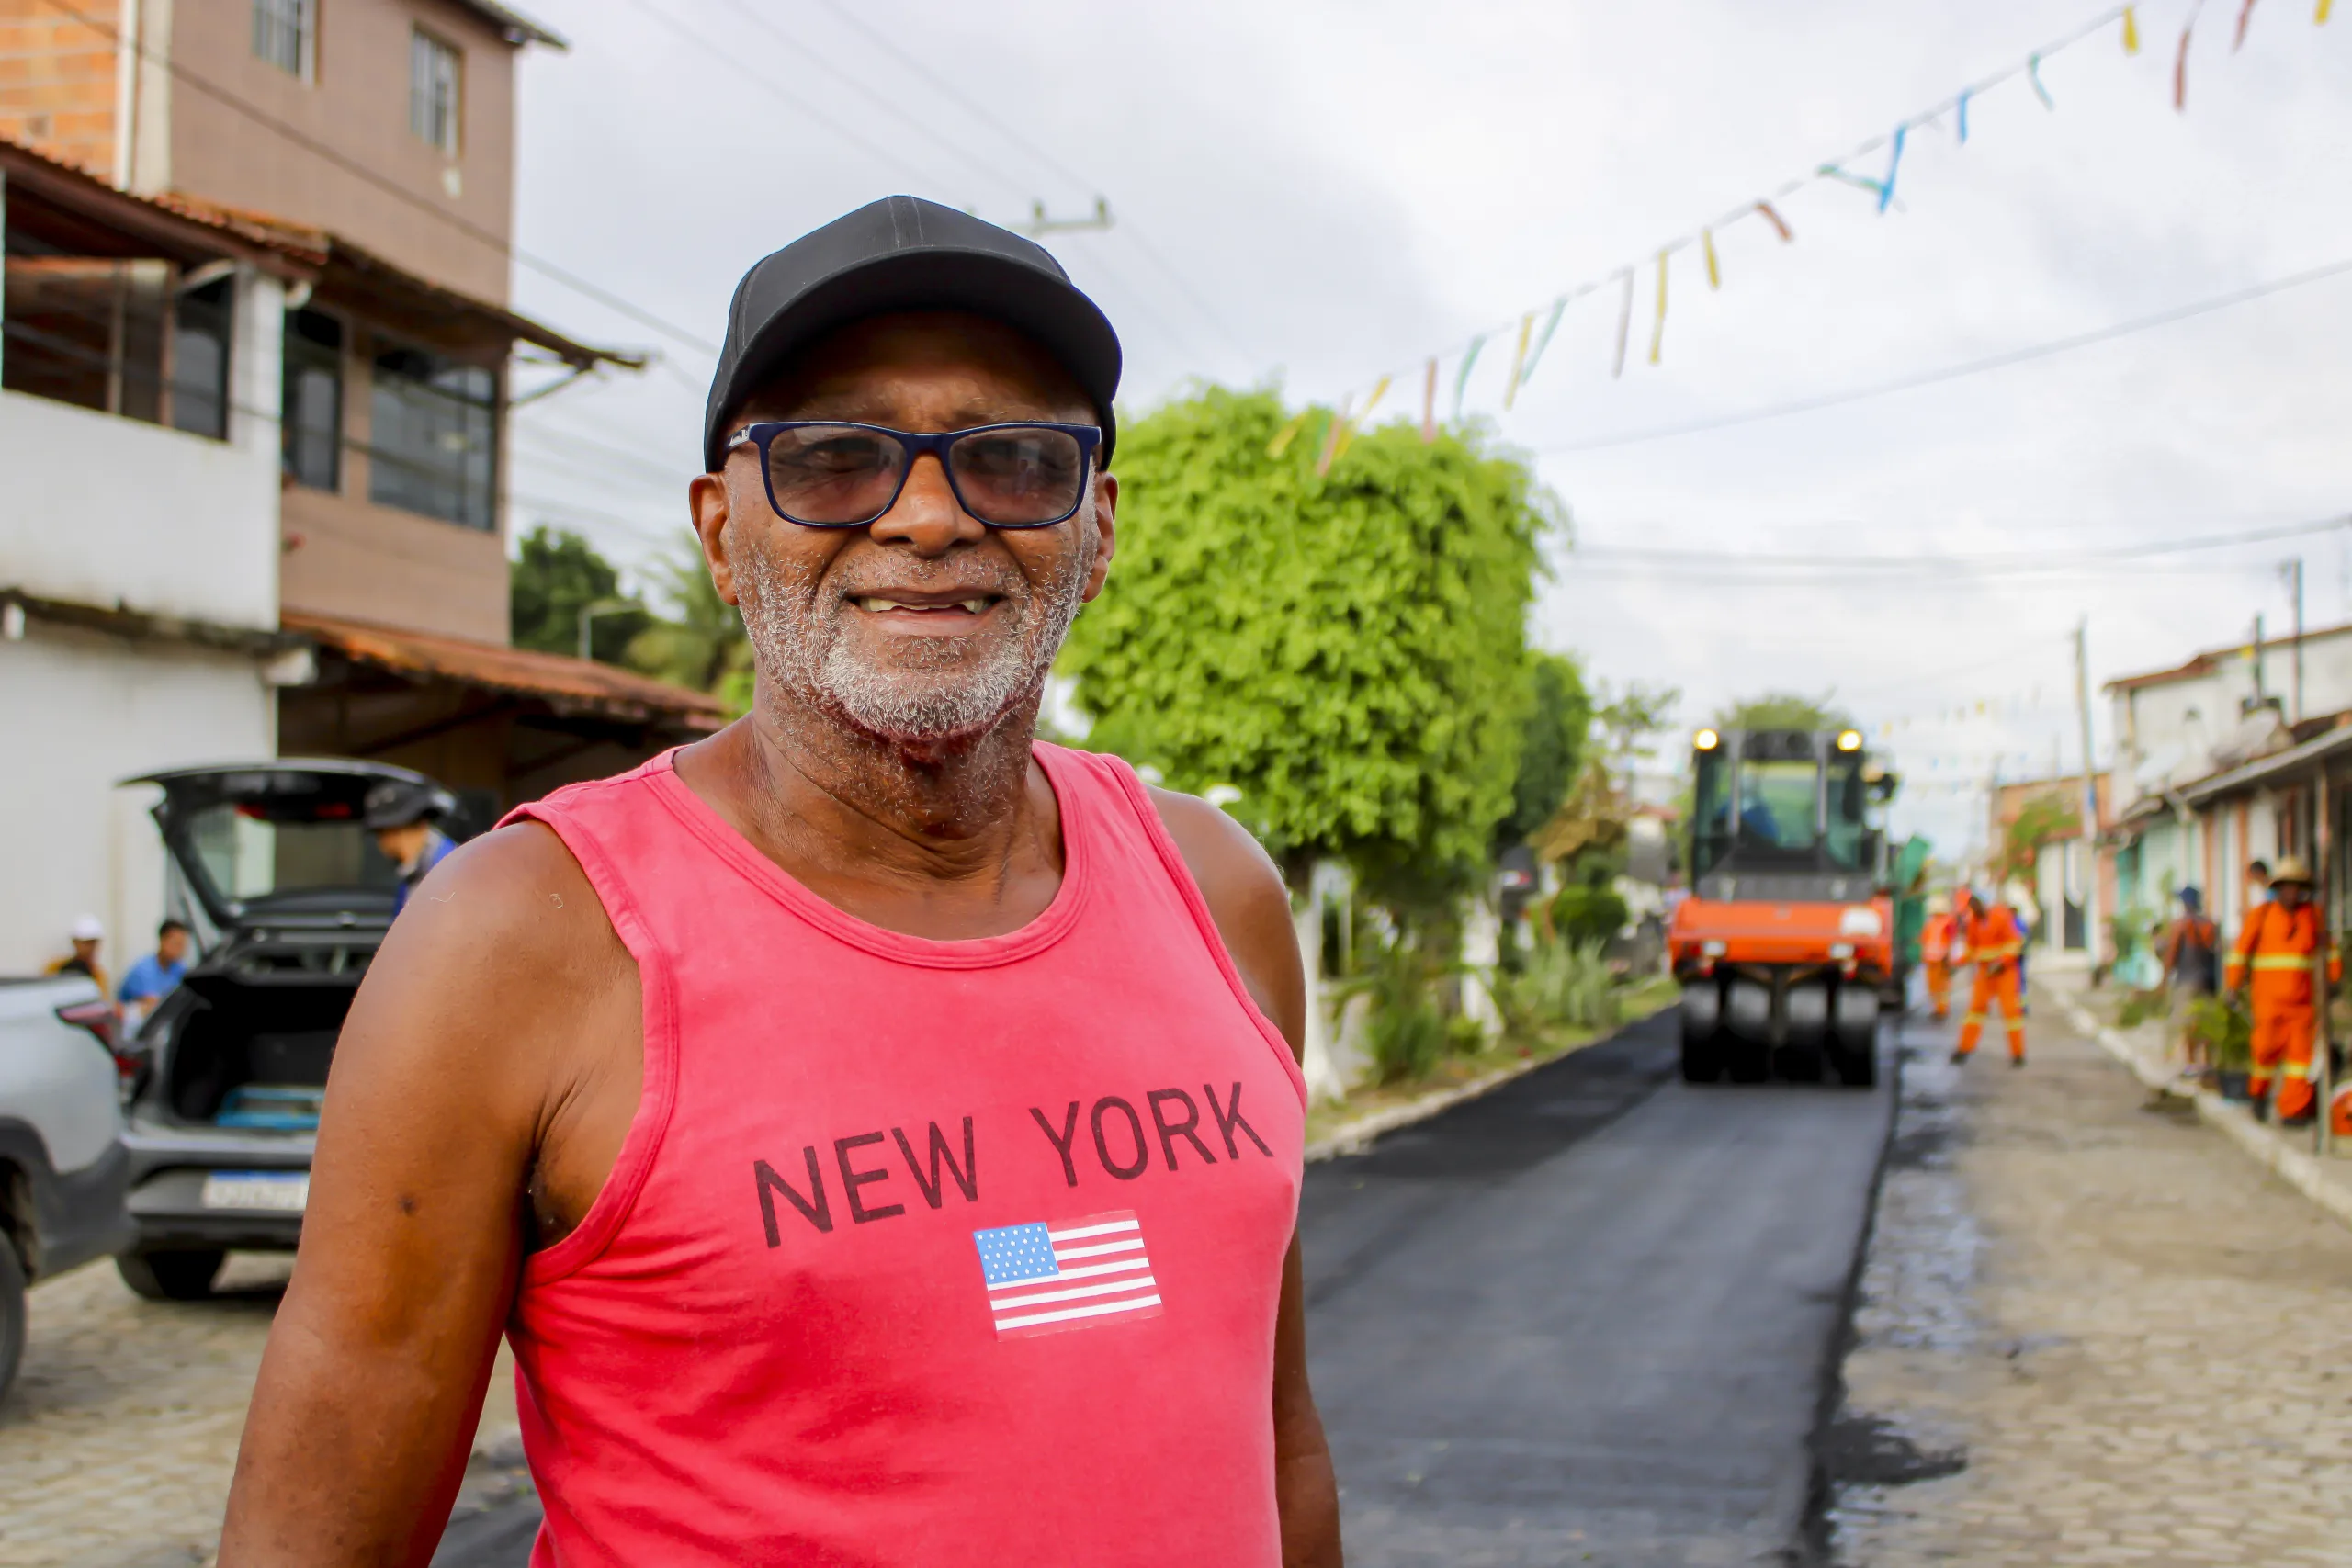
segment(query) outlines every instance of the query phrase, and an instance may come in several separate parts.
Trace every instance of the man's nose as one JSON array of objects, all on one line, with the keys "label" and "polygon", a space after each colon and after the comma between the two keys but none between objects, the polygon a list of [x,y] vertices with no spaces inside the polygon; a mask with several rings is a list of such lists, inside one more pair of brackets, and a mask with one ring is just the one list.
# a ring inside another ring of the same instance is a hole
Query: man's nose
[{"label": "man's nose", "polygon": [[917,457],[891,509],[869,526],[871,536],[877,542],[907,541],[920,557],[941,556],[958,542],[975,542],[986,536],[986,526],[963,509],[948,481],[943,461],[932,453]]}]

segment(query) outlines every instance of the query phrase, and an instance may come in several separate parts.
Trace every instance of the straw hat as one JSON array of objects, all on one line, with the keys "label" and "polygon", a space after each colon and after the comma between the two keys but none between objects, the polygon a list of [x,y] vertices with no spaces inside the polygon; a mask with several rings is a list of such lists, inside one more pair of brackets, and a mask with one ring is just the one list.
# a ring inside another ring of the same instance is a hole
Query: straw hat
[{"label": "straw hat", "polygon": [[2314,880],[2307,863],[2301,856],[2286,855],[2276,861],[2271,870],[2270,882],[2274,886],[2284,883],[2297,883],[2310,887]]}]

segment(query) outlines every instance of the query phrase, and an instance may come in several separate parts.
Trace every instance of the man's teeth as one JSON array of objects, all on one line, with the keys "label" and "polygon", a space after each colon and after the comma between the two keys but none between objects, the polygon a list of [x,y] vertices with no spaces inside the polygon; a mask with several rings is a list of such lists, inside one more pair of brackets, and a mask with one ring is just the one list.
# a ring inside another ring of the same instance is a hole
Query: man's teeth
[{"label": "man's teeth", "polygon": [[[864,596],[856,601],[861,608],[869,613],[879,614],[900,610],[921,612],[950,608],[946,605],[919,606],[880,597]],[[985,598],[973,598],[958,602],[953,606],[974,615],[984,614],[989,604]]]}]

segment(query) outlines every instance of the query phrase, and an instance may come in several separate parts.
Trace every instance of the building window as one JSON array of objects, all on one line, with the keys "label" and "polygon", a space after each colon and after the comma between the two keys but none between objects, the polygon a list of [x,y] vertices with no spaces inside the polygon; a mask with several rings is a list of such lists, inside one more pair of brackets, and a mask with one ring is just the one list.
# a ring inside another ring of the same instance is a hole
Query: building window
[{"label": "building window", "polygon": [[253,0],[252,45],[254,56],[307,82],[312,79],[316,29],[316,0]]},{"label": "building window", "polygon": [[497,468],[498,389],[495,372],[421,349],[400,347],[380,352],[373,361],[369,493],[372,502],[484,530],[494,529]]},{"label": "building window", "polygon": [[419,28],[412,31],[411,74],[411,120],[413,134],[452,158],[459,152],[459,104],[461,79],[461,57],[458,49]]},{"label": "building window", "polygon": [[342,443],[344,329],[337,319],[316,310],[300,310],[287,314],[284,341],[282,406],[283,466],[285,474],[297,485],[332,492],[339,490]]},{"label": "building window", "polygon": [[226,437],[235,283],[229,263],[218,260],[188,270],[162,258],[130,258],[88,254],[88,232],[78,224],[40,221],[47,215],[11,208],[0,243],[0,388],[218,439]]},{"label": "building window", "polygon": [[234,309],[234,276],[221,276],[191,288],[180,286],[174,309],[171,336],[169,423],[179,430],[217,439],[227,438],[229,369]]}]

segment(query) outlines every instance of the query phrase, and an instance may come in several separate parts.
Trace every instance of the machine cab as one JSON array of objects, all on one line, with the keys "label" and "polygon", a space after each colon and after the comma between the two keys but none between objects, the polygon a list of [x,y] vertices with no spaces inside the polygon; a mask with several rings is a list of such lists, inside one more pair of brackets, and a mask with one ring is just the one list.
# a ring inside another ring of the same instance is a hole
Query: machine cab
[{"label": "machine cab", "polygon": [[1893,792],[1894,779],[1869,759],[1858,730],[1702,729],[1694,739],[1694,789],[1690,832],[1690,873],[1693,888],[1704,899],[1767,898],[1795,902],[1847,903],[1870,899],[1882,879],[1884,835],[1879,809]]}]

